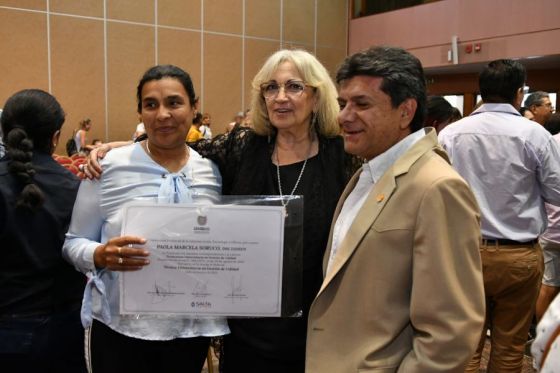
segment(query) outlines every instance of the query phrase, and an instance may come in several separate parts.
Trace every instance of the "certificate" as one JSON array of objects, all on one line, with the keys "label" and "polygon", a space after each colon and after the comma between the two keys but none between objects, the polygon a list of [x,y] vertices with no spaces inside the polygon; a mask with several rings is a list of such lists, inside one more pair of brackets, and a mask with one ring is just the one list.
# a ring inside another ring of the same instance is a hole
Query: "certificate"
[{"label": "certificate", "polygon": [[150,264],[138,271],[120,273],[120,313],[125,314],[170,314],[212,316],[251,316],[266,317],[281,316],[284,218],[284,208],[276,206],[239,206],[167,204],[163,205],[136,203],[125,206],[122,235],[136,235],[148,239],[144,247],[150,252]]}]

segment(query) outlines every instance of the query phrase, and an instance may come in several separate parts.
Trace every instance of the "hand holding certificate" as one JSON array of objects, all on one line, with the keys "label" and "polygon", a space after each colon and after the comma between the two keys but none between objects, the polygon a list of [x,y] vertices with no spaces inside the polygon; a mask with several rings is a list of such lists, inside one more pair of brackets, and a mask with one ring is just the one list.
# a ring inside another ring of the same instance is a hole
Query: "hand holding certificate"
[{"label": "hand holding certificate", "polygon": [[125,208],[122,235],[146,237],[144,248],[150,253],[150,264],[140,271],[126,272],[121,275],[121,314],[171,314],[221,316],[281,316],[284,216],[282,206],[243,206],[157,205],[144,203],[130,205]]}]

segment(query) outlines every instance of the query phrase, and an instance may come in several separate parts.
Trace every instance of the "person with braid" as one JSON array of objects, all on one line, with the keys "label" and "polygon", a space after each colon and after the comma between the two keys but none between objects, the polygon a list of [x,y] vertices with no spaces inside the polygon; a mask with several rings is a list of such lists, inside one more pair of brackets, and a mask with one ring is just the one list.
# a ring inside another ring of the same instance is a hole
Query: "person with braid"
[{"label": "person with braid", "polygon": [[83,350],[84,332],[80,322],[80,308],[86,278],[62,258],[62,248],[80,181],[51,157],[59,139],[60,131],[65,119],[64,112],[57,100],[47,92],[35,89],[19,91],[7,100],[0,120],[6,152],[0,163],[0,250],[2,254],[0,265],[0,368],[3,372],[67,372],[78,373],[86,371]]}]

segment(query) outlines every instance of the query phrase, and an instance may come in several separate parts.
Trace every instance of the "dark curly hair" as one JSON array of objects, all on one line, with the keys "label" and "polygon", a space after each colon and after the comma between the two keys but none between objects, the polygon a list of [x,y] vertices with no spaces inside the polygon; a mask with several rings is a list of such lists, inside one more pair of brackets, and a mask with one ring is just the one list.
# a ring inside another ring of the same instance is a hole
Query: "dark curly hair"
[{"label": "dark curly hair", "polygon": [[45,196],[41,190],[34,182],[35,170],[32,163],[33,152],[51,154],[54,150],[52,139],[55,133],[60,130],[65,119],[65,113],[55,98],[48,93],[38,89],[27,89],[16,93],[6,101],[0,121],[4,137],[4,141],[6,148],[6,154],[9,158],[8,170],[13,175],[22,187],[16,203],[17,207],[36,211],[44,202]]}]

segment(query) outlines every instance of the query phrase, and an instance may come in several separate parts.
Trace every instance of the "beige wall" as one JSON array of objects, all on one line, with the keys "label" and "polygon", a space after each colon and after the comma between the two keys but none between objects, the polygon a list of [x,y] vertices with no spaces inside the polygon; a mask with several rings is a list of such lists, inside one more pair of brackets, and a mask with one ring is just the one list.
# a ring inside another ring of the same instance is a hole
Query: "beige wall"
[{"label": "beige wall", "polygon": [[[347,0],[0,0],[0,71],[4,72],[0,85],[0,107],[11,94],[23,88],[40,88],[55,94],[68,115],[61,139],[68,139],[81,118],[90,117],[94,123],[87,139],[100,138],[105,141],[130,138],[137,122],[135,91],[137,83],[143,72],[152,65],[168,63],[180,66],[191,74],[200,102],[199,110],[212,113],[214,132],[222,132],[235,113],[248,108],[251,80],[268,55],[279,48],[303,48],[316,54],[332,74],[345,56],[347,49]],[[60,144],[57,153],[65,153]]]}]

